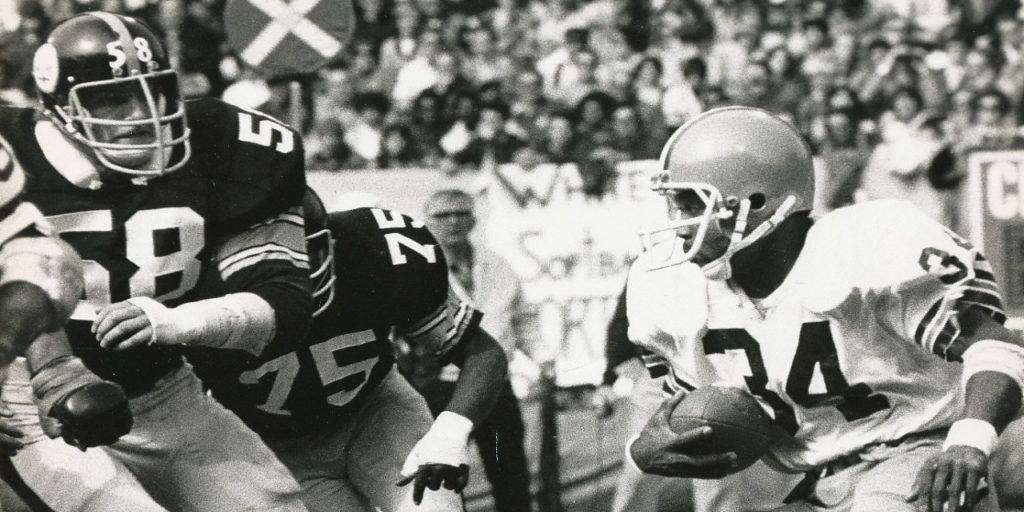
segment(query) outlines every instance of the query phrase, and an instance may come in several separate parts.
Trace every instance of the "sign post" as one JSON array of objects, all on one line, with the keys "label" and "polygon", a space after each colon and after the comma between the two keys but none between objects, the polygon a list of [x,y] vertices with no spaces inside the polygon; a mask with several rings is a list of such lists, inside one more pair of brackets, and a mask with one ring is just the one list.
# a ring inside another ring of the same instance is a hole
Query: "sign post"
[{"label": "sign post", "polygon": [[301,103],[301,88],[297,78],[315,72],[333,59],[345,48],[355,29],[355,16],[352,0],[228,0],[224,13],[225,26],[229,44],[242,61],[258,70],[267,78],[285,78],[291,81],[289,90],[291,119],[293,125],[299,123]]}]

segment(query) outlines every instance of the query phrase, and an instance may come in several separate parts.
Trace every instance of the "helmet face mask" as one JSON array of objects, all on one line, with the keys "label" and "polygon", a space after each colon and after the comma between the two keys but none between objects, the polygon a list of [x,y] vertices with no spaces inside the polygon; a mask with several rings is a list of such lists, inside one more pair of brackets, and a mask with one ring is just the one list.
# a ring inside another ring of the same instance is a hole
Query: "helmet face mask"
[{"label": "helmet face mask", "polygon": [[334,267],[334,240],[328,225],[327,212],[319,196],[308,186],[302,202],[304,224],[306,235],[306,244],[310,270],[310,278],[313,289],[312,294],[314,306],[313,316],[315,317],[323,313],[330,306],[334,299],[336,277]]},{"label": "helmet face mask", "polygon": [[190,133],[178,85],[177,73],[171,68],[164,47],[149,28],[132,18],[106,13],[91,12],[71,18],[57,25],[37,51],[33,63],[33,74],[44,111],[67,136],[89,148],[96,159],[105,169],[136,176],[153,177],[172,172],[184,166],[191,156]]},{"label": "helmet face mask", "polygon": [[306,240],[310,266],[310,277],[313,287],[312,295],[314,304],[313,316],[316,317],[325,311],[333,301],[335,292],[335,285],[336,277],[334,271],[334,241],[329,229],[324,228],[307,235]]},{"label": "helmet face mask", "polygon": [[[660,161],[662,170],[653,177],[651,189],[669,199],[670,220],[667,225],[641,232],[649,271],[689,262],[700,265],[710,279],[726,279],[732,275],[729,261],[732,255],[767,235],[788,216],[796,211],[810,209],[813,199],[813,169],[809,147],[794,127],[787,122],[763,110],[746,107],[726,107],[708,111],[683,125],[670,137],[663,150]],[[671,241],[665,239],[665,233],[673,235]]]}]

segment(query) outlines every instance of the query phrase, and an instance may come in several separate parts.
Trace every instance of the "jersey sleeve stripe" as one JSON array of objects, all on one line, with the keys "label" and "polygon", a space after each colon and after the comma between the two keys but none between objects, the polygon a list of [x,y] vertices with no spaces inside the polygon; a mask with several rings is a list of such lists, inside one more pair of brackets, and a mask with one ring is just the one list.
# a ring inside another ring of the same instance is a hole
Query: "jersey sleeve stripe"
[{"label": "jersey sleeve stripe", "polygon": [[404,336],[411,341],[430,340],[433,344],[432,349],[437,355],[442,356],[461,342],[466,335],[479,323],[482,317],[482,313],[472,308],[468,303],[461,301],[455,297],[450,297],[448,304],[442,306],[417,323],[418,327],[405,331]]},{"label": "jersey sleeve stripe", "polygon": [[446,308],[442,306],[420,321],[418,325],[411,328],[406,332],[406,336],[414,338],[423,335],[424,333],[432,330],[446,318],[445,313]]},{"label": "jersey sleeve stripe", "polygon": [[269,243],[258,247],[253,247],[234,254],[229,258],[218,263],[218,269],[223,279],[226,279],[238,271],[263,261],[272,260],[287,260],[297,267],[307,269],[309,268],[308,257],[304,252],[297,252],[290,248],[273,243]]},{"label": "jersey sleeve stripe", "polygon": [[957,287],[948,295],[931,306],[922,319],[915,332],[915,340],[919,345],[948,360],[958,360],[962,350],[955,346],[961,334],[961,328],[958,317],[958,313],[969,307],[979,307],[985,310],[992,318],[1001,323],[1005,321],[1006,316],[1002,306],[1001,297],[993,283],[977,279],[969,279],[962,285]]}]

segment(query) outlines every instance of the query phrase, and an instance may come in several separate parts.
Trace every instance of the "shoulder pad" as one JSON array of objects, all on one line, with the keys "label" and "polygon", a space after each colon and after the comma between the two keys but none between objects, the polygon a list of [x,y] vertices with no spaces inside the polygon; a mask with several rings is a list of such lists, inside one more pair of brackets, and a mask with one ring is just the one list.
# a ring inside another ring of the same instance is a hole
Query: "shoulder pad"
[{"label": "shoulder pad", "polygon": [[240,108],[212,98],[206,98],[187,102],[187,113],[192,131],[192,153],[191,173],[212,180],[216,183],[214,199],[222,214],[222,220],[242,227],[300,203],[305,190],[304,151],[300,134],[289,126],[265,114]]},{"label": "shoulder pad", "polygon": [[818,219],[809,232],[796,269],[809,307],[819,313],[833,309],[850,297],[894,293],[924,284],[951,284],[975,277],[975,259],[984,259],[969,243],[927,216],[909,202],[894,200],[876,200],[839,209]]},{"label": "shoulder pad", "polygon": [[657,346],[666,343],[675,344],[675,339],[693,339],[705,328],[708,317],[708,301],[707,280],[700,268],[693,263],[685,263],[654,270],[647,270],[648,266],[638,258],[631,266],[626,285],[626,307],[629,339],[648,350],[664,355],[666,348]]},{"label": "shoulder pad", "polygon": [[367,301],[371,300],[387,310],[403,315],[398,321],[428,313],[445,302],[448,295],[448,279],[447,264],[439,244],[423,223],[407,215],[381,208],[361,208],[353,210],[330,213],[329,224],[335,240],[335,257],[339,283],[346,283],[338,288],[338,294],[352,294],[346,299]]}]

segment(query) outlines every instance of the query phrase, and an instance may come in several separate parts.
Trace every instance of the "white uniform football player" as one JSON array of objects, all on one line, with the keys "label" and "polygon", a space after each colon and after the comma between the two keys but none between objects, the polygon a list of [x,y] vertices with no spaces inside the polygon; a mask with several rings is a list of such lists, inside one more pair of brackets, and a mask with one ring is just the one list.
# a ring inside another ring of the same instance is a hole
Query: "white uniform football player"
[{"label": "white uniform football player", "polygon": [[778,510],[970,510],[982,497],[989,459],[999,433],[1018,412],[1024,380],[1024,347],[1018,337],[1001,324],[1005,319],[990,265],[977,250],[903,201],[878,201],[843,209],[817,220],[809,216],[813,193],[812,163],[807,145],[790,124],[764,111],[743,106],[711,110],[681,127],[667,142],[653,188],[667,198],[674,222],[645,236],[649,246],[630,271],[627,296],[631,338],[646,350],[649,365],[667,367],[678,395],[664,403],[629,449],[633,460],[645,471],[674,476],[718,478],[733,472],[735,453],[696,455],[691,450],[708,432],[699,428],[678,435],[667,428],[667,415],[688,389],[715,384],[742,387],[758,397],[777,425],[766,461],[783,470],[807,473]]}]

